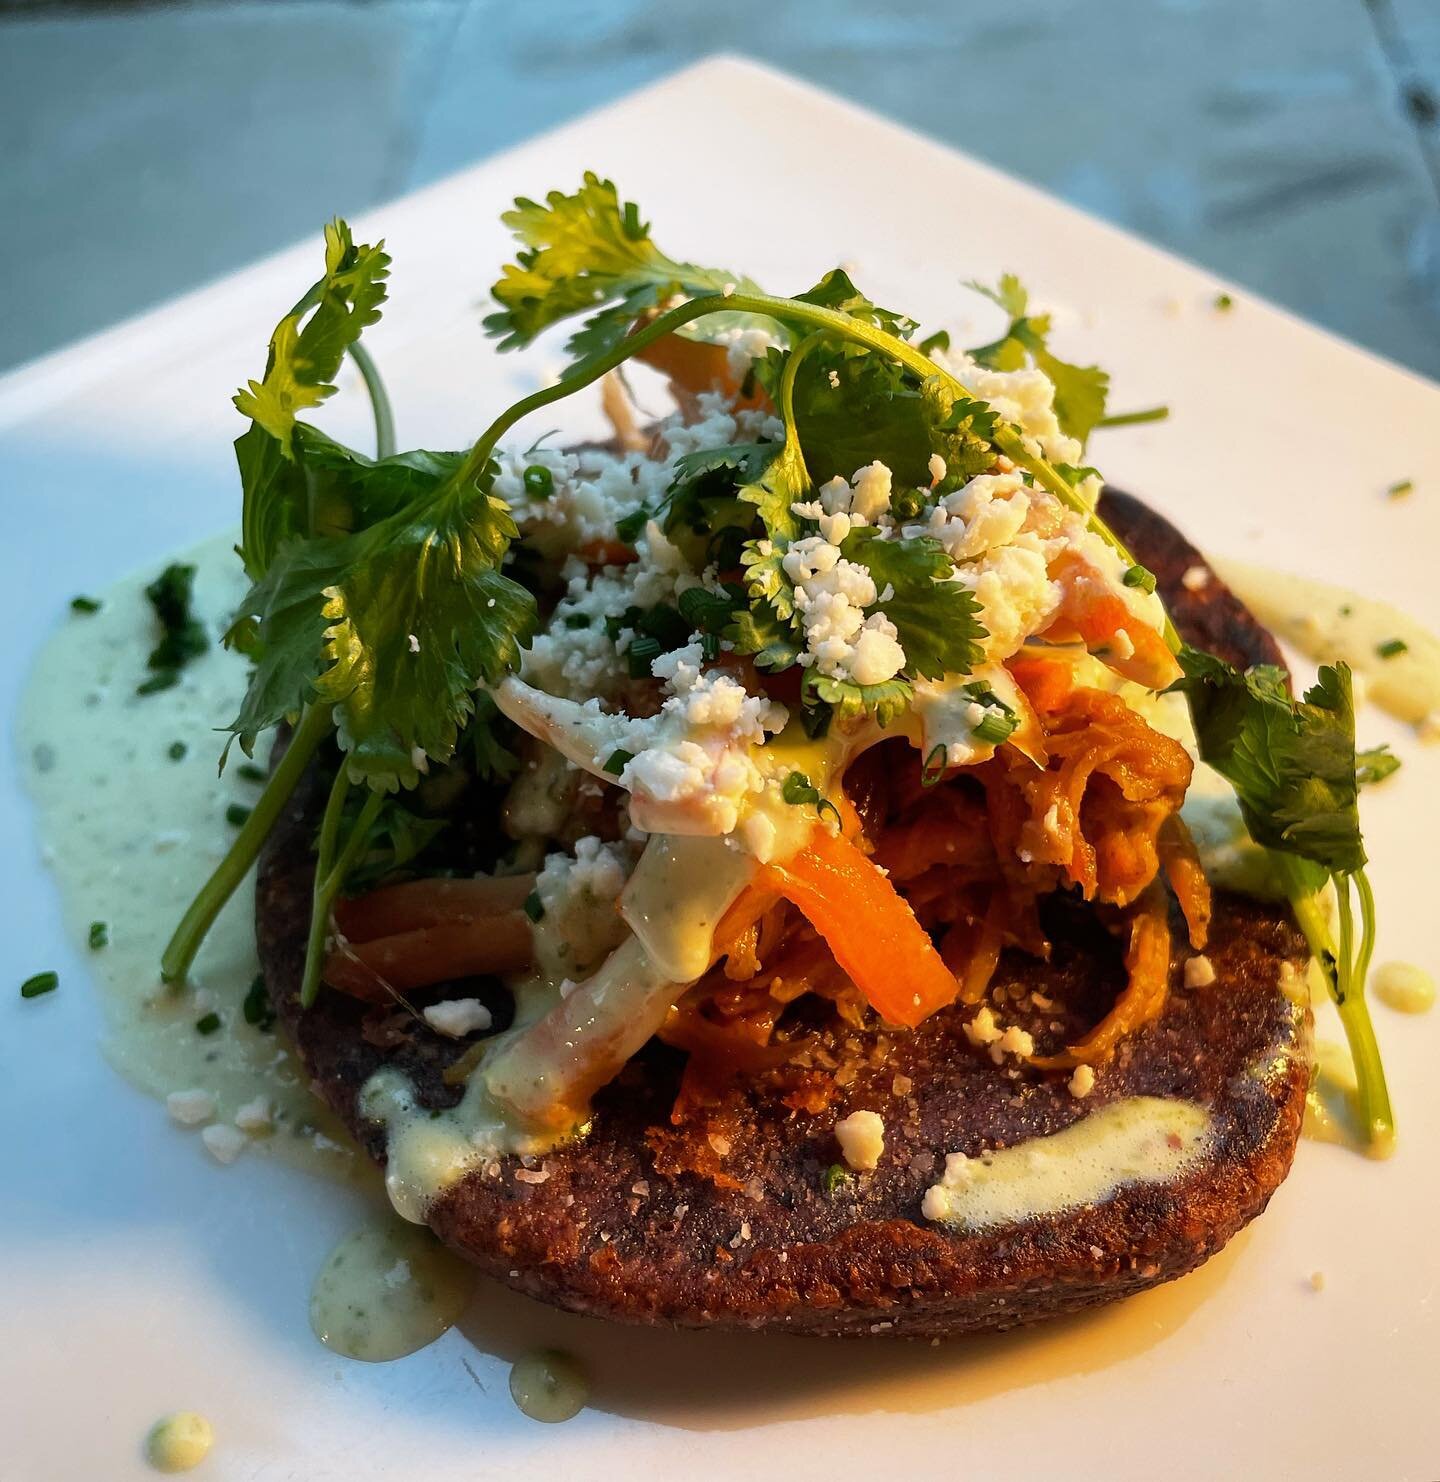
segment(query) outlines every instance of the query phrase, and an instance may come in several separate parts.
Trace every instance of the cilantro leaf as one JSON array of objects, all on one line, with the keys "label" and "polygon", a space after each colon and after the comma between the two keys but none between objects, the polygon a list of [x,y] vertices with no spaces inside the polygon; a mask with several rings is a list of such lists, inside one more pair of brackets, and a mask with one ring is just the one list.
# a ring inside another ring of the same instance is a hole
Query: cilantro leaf
[{"label": "cilantro leaf", "polygon": [[772,671],[784,670],[795,664],[804,646],[793,618],[778,611],[775,602],[759,599],[736,611],[723,636],[733,644],[735,653],[754,656],[758,667]]},{"label": "cilantro leaf", "polygon": [[979,605],[971,588],[953,579],[955,567],[937,542],[928,537],[883,541],[872,526],[852,529],[841,547],[844,557],[866,567],[882,599],[878,606],[895,625],[907,660],[907,672],[936,680],[948,673],[968,673],[982,657],[981,641],[987,634],[979,619]]},{"label": "cilantro leaf", "polygon": [[248,595],[230,639],[256,657],[254,680],[232,728],[248,752],[257,733],[314,699],[331,703],[350,769],[381,785],[414,785],[416,748],[439,762],[451,758],[460,728],[475,711],[477,685],[495,682],[518,663],[520,647],[535,630],[536,612],[533,596],[501,572],[500,563],[516,529],[503,503],[489,495],[494,466],[469,490],[437,475],[428,492],[367,529],[345,536],[290,543]]},{"label": "cilantro leaf", "polygon": [[[807,709],[814,708],[817,701],[823,707],[824,725],[837,716],[842,725],[852,725],[872,714],[880,728],[885,729],[902,717],[910,706],[913,692],[911,684],[903,678],[895,678],[875,684],[861,685],[849,680],[837,679],[808,670],[802,685],[802,703]],[[809,732],[812,736],[823,734],[823,729]]]},{"label": "cilantro leaf", "polygon": [[1297,703],[1288,695],[1284,671],[1275,666],[1256,666],[1242,673],[1214,656],[1185,646],[1178,657],[1185,676],[1172,687],[1187,694],[1202,758],[1232,783],[1251,837],[1261,845],[1298,856],[1334,874],[1360,870],[1367,861],[1359,828],[1353,704],[1350,671],[1344,664],[1320,667],[1317,682]]},{"label": "cilantro leaf", "polygon": [[1401,759],[1392,753],[1388,745],[1380,745],[1357,754],[1356,782],[1362,787],[1383,781],[1402,766]]},{"label": "cilantro leaf", "polygon": [[484,318],[483,327],[506,350],[528,344],[549,326],[579,314],[588,314],[581,328],[571,335],[566,348],[579,359],[601,353],[621,341],[637,318],[679,294],[721,293],[730,285],[750,290],[756,285],[737,275],[673,260],[655,246],[634,202],[621,202],[614,185],[589,171],[574,194],[551,191],[542,204],[523,197],[501,218],[523,245],[490,290],[500,308]]},{"label": "cilantro leaf", "polygon": [[792,437],[776,447],[763,468],[736,490],[738,500],[757,506],[761,520],[772,540],[783,543],[796,538],[801,528],[799,518],[793,513],[792,504],[805,500],[811,492],[811,481],[799,446]]},{"label": "cilantro leaf", "polygon": [[250,380],[234,397],[235,406],[253,425],[235,444],[244,495],[241,555],[252,580],[261,576],[281,544],[293,535],[309,533],[309,489],[296,449],[297,412],[319,405],[337,390],[334,381],[346,351],[357,342],[364,328],[379,320],[391,261],[382,244],[355,246],[348,224],[337,218],[325,227],[325,271],[272,333],[263,380]]},{"label": "cilantro leaf", "polygon": [[966,285],[992,301],[1006,313],[1010,322],[1004,335],[994,342],[968,351],[974,360],[994,370],[1013,371],[1024,367],[1028,359],[1054,383],[1055,391],[1054,410],[1064,432],[1084,445],[1094,427],[1104,418],[1109,388],[1109,374],[1095,366],[1081,367],[1066,362],[1051,353],[1047,345],[1052,326],[1049,314],[1028,314],[1028,292],[1014,274],[1006,273],[994,289],[974,281]]}]

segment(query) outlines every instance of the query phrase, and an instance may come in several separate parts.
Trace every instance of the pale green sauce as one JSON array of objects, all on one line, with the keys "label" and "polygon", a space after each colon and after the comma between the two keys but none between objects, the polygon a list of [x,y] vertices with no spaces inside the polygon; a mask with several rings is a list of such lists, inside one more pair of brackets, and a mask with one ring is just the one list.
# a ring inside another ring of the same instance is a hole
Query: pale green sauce
[{"label": "pale green sauce", "polygon": [[556,1350],[542,1350],[524,1356],[513,1365],[509,1383],[512,1398],[519,1409],[532,1420],[548,1423],[562,1422],[572,1418],[584,1407],[589,1397],[589,1383],[583,1371],[573,1358]]},{"label": "pale green sauce", "polygon": [[475,1272],[425,1230],[389,1220],[354,1231],[333,1249],[315,1280],[310,1301],[310,1322],[317,1337],[333,1351],[358,1360],[377,1362],[400,1358],[434,1342],[458,1320],[474,1290]]},{"label": "pale green sauce", "polygon": [[169,1475],[194,1469],[208,1456],[213,1444],[213,1431],[208,1419],[194,1412],[182,1411],[166,1417],[156,1423],[147,1435],[145,1445],[146,1459],[155,1470]]},{"label": "pale green sauce", "polygon": [[926,1218],[963,1230],[1009,1225],[1061,1211],[1095,1204],[1128,1185],[1172,1182],[1199,1161],[1210,1141],[1210,1117],[1206,1108],[1190,1102],[1136,1096],[1109,1103],[1054,1134],[970,1157],[950,1154],[943,1179],[927,1191],[922,1208]]},{"label": "pale green sauce", "polygon": [[[1440,715],[1440,640],[1414,619],[1390,605],[1334,585],[1228,559],[1214,563],[1219,574],[1263,623],[1312,659],[1322,662],[1342,660],[1364,678],[1366,698],[1397,718],[1418,725]],[[1380,657],[1380,646],[1398,639],[1406,643],[1406,651],[1389,658]]]},{"label": "pale green sauce", "polygon": [[1421,1014],[1429,1012],[1434,1006],[1436,999],[1436,985],[1433,977],[1423,969],[1413,964],[1404,962],[1387,962],[1376,969],[1372,979],[1372,985],[1377,997],[1395,1011],[1408,1014]]},{"label": "pale green sauce", "polygon": [[[186,990],[162,986],[158,963],[165,941],[197,888],[223,855],[235,832],[224,816],[229,803],[253,804],[260,787],[237,777],[238,747],[222,780],[215,771],[224,737],[214,729],[235,713],[245,685],[245,662],[215,645],[186,668],[178,687],[137,697],[156,628],[142,589],[168,562],[161,558],[102,593],[99,613],[68,617],[36,660],[20,714],[18,738],[29,789],[37,806],[44,857],[60,883],[68,928],[85,956],[101,997],[106,1023],[105,1054],[139,1088],[157,1097],[198,1087],[213,1094],[220,1123],[259,1097],[270,1103],[272,1128],[250,1144],[311,1170],[342,1175],[361,1165],[336,1121],[322,1111],[307,1090],[302,1069],[282,1040],[245,1023],[241,1005],[258,970],[253,925],[253,881],[244,884],[215,923]],[[177,558],[196,564],[196,609],[212,637],[222,629],[245,585],[230,535],[220,535]],[[107,923],[109,945],[91,952],[85,942],[91,921]],[[221,1029],[204,1036],[194,1026],[209,1011],[220,1015]],[[187,747],[183,759],[172,760],[168,751],[178,741]]]}]

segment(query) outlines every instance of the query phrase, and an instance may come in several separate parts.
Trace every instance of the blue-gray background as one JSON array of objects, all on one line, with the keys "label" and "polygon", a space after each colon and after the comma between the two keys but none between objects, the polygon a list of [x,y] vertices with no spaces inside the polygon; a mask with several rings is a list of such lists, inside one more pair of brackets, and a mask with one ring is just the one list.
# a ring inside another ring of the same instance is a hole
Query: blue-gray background
[{"label": "blue-gray background", "polygon": [[[0,3],[0,368],[16,364],[296,240],[334,212],[347,214],[416,187],[716,50],[759,57],[950,142],[1171,248],[1399,361],[1440,379],[1440,0],[854,0],[787,4],[777,0],[282,0],[152,5]],[[744,207],[744,163],[726,159],[723,119],[696,120],[695,162]]]}]

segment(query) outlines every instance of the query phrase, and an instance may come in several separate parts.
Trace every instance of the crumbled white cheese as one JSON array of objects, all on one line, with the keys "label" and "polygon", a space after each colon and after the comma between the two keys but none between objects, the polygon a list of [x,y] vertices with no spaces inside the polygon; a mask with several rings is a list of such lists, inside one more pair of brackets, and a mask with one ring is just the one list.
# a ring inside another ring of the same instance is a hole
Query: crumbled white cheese
[{"label": "crumbled white cheese", "polygon": [[845,1161],[850,1168],[859,1171],[871,1171],[877,1167],[884,1150],[884,1122],[879,1114],[868,1110],[858,1110],[835,1123],[834,1132]]},{"label": "crumbled white cheese", "polygon": [[456,1038],[462,1037],[473,1032],[490,1028],[492,1023],[491,1011],[477,998],[469,997],[442,1001],[425,1007],[422,1012],[427,1024],[441,1034]]},{"label": "crumbled white cheese", "polygon": [[215,1116],[216,1104],[212,1094],[200,1088],[193,1088],[169,1093],[166,1098],[166,1109],[172,1120],[181,1125],[194,1126],[211,1120]]},{"label": "crumbled white cheese", "polygon": [[1091,1093],[1095,1084],[1095,1073],[1091,1066],[1082,1064],[1076,1067],[1068,1082],[1068,1087],[1070,1094],[1078,1099],[1083,1099]]},{"label": "crumbled white cheese", "polygon": [[1187,989],[1195,989],[1210,986],[1216,981],[1216,971],[1210,959],[1203,954],[1198,954],[1186,960],[1184,967],[1184,984]]},{"label": "crumbled white cheese", "polygon": [[883,462],[876,461],[857,470],[850,480],[853,491],[850,511],[873,524],[880,514],[888,511],[892,489],[892,472]]},{"label": "crumbled white cheese", "polygon": [[1001,1039],[1002,1031],[996,1022],[993,1012],[988,1006],[982,1006],[970,1020],[965,1023],[964,1032],[972,1044],[978,1046],[989,1045]]},{"label": "crumbled white cheese", "polygon": [[241,1106],[236,1112],[233,1120],[236,1127],[243,1132],[251,1135],[268,1131],[272,1124],[272,1109],[269,1099],[262,1094]]},{"label": "crumbled white cheese", "polygon": [[1182,585],[1187,591],[1196,592],[1202,590],[1208,585],[1210,578],[1209,570],[1205,566],[1197,564],[1191,566],[1184,571],[1181,578]]},{"label": "crumbled white cheese", "polygon": [[222,1123],[213,1123],[201,1129],[201,1138],[207,1150],[215,1160],[223,1164],[233,1163],[243,1150],[247,1140],[245,1134],[234,1126]]},{"label": "crumbled white cheese", "polygon": [[1013,371],[995,371],[980,365],[963,352],[937,347],[930,352],[936,363],[949,370],[980,400],[988,403],[1003,419],[1016,425],[1033,451],[1059,463],[1078,465],[1083,457],[1082,445],[1062,432],[1054,408],[1055,386],[1039,369],[1025,368]]},{"label": "crumbled white cheese", "polygon": [[927,467],[930,474],[933,488],[943,481],[947,473],[947,467],[945,459],[939,453],[932,453],[929,458]]}]

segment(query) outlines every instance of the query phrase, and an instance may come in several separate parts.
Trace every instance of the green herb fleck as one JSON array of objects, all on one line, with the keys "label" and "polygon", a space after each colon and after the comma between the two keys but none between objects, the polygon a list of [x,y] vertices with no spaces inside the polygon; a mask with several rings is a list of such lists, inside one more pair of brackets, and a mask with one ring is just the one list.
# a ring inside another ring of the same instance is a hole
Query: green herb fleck
[{"label": "green herb fleck", "polygon": [[1156,577],[1151,571],[1142,565],[1137,564],[1129,567],[1122,578],[1124,585],[1128,588],[1138,589],[1148,593],[1154,593],[1156,586]]},{"label": "green herb fleck", "polygon": [[1376,652],[1381,659],[1387,660],[1408,652],[1408,644],[1404,639],[1395,638],[1383,642],[1377,645]]},{"label": "green herb fleck", "polygon": [[643,505],[618,519],[615,526],[616,536],[618,540],[627,545],[633,545],[645,528],[650,516],[648,508]]},{"label": "green herb fleck", "polygon": [[22,998],[31,999],[47,994],[58,988],[59,982],[58,974],[53,971],[42,971],[25,980],[21,985],[20,992]]},{"label": "green herb fleck", "polygon": [[242,827],[248,820],[253,810],[249,807],[238,803],[230,803],[225,810],[225,821],[235,827]]},{"label": "green herb fleck", "polygon": [[566,614],[563,620],[563,626],[568,630],[577,631],[589,628],[592,620],[588,614],[580,613]]},{"label": "green herb fleck", "polygon": [[948,764],[948,747],[942,743],[936,745],[926,757],[921,773],[921,786],[928,788],[937,785],[944,777]]},{"label": "green herb fleck", "polygon": [[1221,292],[1216,295],[1213,301],[1213,307],[1218,311],[1225,312],[1231,310],[1234,306],[1234,301],[1232,296],[1226,292]]},{"label": "green herb fleck", "polygon": [[242,780],[256,784],[264,784],[268,779],[266,771],[254,763],[246,762],[238,766],[236,770],[238,777]]},{"label": "green herb fleck", "polygon": [[1008,740],[1018,724],[1017,719],[998,710],[990,710],[974,728],[973,734],[976,739],[989,744],[998,746]]},{"label": "green herb fleck", "polygon": [[102,949],[109,944],[108,925],[105,921],[94,921],[89,926],[87,939],[90,950],[94,951]]},{"label": "green herb fleck", "polygon": [[788,804],[794,806],[814,805],[819,803],[821,796],[818,789],[813,785],[807,775],[798,771],[792,771],[782,782],[782,798]]},{"label": "green herb fleck", "polygon": [[256,974],[242,1002],[242,1013],[246,1023],[262,1031],[267,1031],[274,1026],[275,1016],[266,987],[263,975]]},{"label": "green herb fleck", "polygon": [[1391,753],[1388,746],[1383,745],[1361,752],[1357,752],[1356,761],[1356,773],[1357,783],[1362,786],[1378,783],[1394,773],[1402,765],[1401,759]]},{"label": "green herb fleck", "polygon": [[146,695],[171,687],[177,681],[180,670],[209,647],[209,640],[202,625],[193,615],[193,583],[196,569],[192,564],[172,563],[145,588],[145,595],[161,628],[161,638],[147,658],[147,667],[153,672],[152,677],[137,687],[137,694]]},{"label": "green herb fleck", "polygon": [[633,758],[633,753],[622,749],[616,749],[608,758],[604,764],[603,770],[612,775],[619,776],[627,765]]},{"label": "green herb fleck", "polygon": [[523,911],[532,923],[539,923],[545,915],[545,908],[537,890],[532,890],[523,903]]},{"label": "green herb fleck", "polygon": [[821,1188],[827,1198],[834,1199],[846,1192],[852,1180],[852,1174],[842,1165],[837,1163],[827,1166],[821,1176]]},{"label": "green herb fleck", "polygon": [[631,678],[641,679],[651,677],[651,665],[663,652],[662,644],[658,639],[642,634],[633,638],[626,652],[627,669]]},{"label": "green herb fleck", "polygon": [[523,482],[526,492],[534,498],[547,499],[552,496],[554,485],[552,472],[548,467],[538,464],[533,464],[524,469]]},{"label": "green herb fleck", "polygon": [[1387,496],[1391,498],[1401,498],[1413,492],[1414,486],[1413,480],[1407,478],[1392,483],[1386,490]]},{"label": "green herb fleck", "polygon": [[221,1019],[218,1013],[212,1011],[204,1015],[195,1022],[195,1029],[200,1035],[207,1036],[217,1031],[221,1026]]},{"label": "green herb fleck", "polygon": [[184,741],[176,740],[167,748],[167,754],[172,761],[180,761],[186,756],[188,749],[187,745]]},{"label": "green herb fleck", "polygon": [[84,595],[77,595],[71,599],[70,606],[72,611],[78,614],[88,615],[98,612],[103,604],[97,599]]}]

